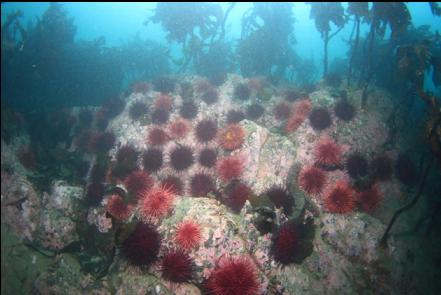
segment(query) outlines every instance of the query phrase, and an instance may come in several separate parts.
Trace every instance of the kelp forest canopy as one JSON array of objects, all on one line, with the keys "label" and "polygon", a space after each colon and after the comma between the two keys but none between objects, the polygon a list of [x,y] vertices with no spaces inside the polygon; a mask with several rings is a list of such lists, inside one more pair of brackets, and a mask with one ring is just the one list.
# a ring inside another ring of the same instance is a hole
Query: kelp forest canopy
[{"label": "kelp forest canopy", "polygon": [[[43,15],[25,26],[22,22],[22,11],[17,11],[8,15],[2,25],[2,102],[21,109],[33,109],[41,107],[48,103],[58,107],[100,103],[120,93],[135,81],[150,81],[173,73],[194,74],[205,76],[214,81],[221,79],[228,73],[238,73],[246,77],[263,76],[275,83],[285,83],[300,86],[310,86],[320,79],[335,86],[363,87],[366,91],[373,85],[384,87],[401,96],[415,96],[423,90],[429,79],[438,90],[441,85],[441,50],[439,33],[428,26],[414,27],[406,2],[352,2],[345,5],[338,2],[315,2],[307,3],[310,8],[310,16],[323,41],[322,59],[318,60],[303,55],[296,50],[296,32],[295,5],[291,3],[252,3],[241,17],[239,38],[233,38],[229,21],[232,13],[241,4],[233,3],[165,3],[159,3],[146,17],[145,26],[151,23],[162,26],[167,40],[163,43],[133,35],[121,46],[108,46],[104,37],[99,37],[92,41],[77,40],[75,20],[70,16],[61,4],[51,3]],[[340,35],[343,28],[350,28],[351,33],[347,41],[347,54],[345,60],[329,60],[328,47]],[[430,2],[427,7],[428,12],[437,17],[441,16],[441,9],[438,3]],[[171,54],[170,46],[178,46],[179,54]]]}]

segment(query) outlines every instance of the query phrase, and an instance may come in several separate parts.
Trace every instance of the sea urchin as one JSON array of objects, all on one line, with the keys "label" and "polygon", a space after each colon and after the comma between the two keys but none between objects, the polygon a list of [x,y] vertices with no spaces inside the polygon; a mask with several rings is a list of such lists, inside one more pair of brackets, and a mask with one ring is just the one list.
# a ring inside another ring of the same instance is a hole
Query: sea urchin
[{"label": "sea urchin", "polygon": [[336,213],[340,213],[340,214],[352,212],[355,206],[354,197],[354,193],[352,189],[349,184],[344,181],[340,180],[330,190],[325,193],[324,199],[324,203],[325,207],[329,212]]},{"label": "sea urchin", "polygon": [[197,247],[201,241],[201,232],[199,224],[192,220],[186,220],[179,224],[176,232],[175,241],[178,246],[182,249],[188,251]]},{"label": "sea urchin", "polygon": [[224,129],[220,131],[218,139],[219,143],[224,149],[229,150],[233,150],[238,148],[244,143],[245,139],[245,131],[243,127],[238,124],[231,124]]},{"label": "sea urchin", "polygon": [[251,295],[257,293],[260,285],[258,279],[256,268],[252,261],[246,257],[239,257],[235,258],[227,258],[221,259],[218,265],[209,278],[207,284],[208,294],[221,295],[227,294],[232,295]]},{"label": "sea urchin", "polygon": [[239,178],[242,174],[245,167],[245,162],[243,157],[239,155],[234,155],[236,156],[228,156],[221,159],[219,161],[217,164],[217,170],[219,177],[222,181],[228,181]]},{"label": "sea urchin", "polygon": [[181,250],[174,250],[176,251],[171,251],[165,254],[161,261],[161,267],[160,265],[162,276],[163,278],[169,281],[177,283],[182,283],[187,282],[191,279],[192,275],[192,260],[188,254]]},{"label": "sea urchin", "polygon": [[326,166],[339,165],[342,159],[342,148],[330,138],[324,137],[319,140],[315,146],[314,151],[314,155],[317,162],[322,165]]},{"label": "sea urchin", "polygon": [[161,238],[159,234],[154,227],[148,224],[138,223],[135,229],[126,240],[122,243],[123,252],[129,261],[133,264],[139,266],[149,266],[156,261],[158,256],[161,242]]},{"label": "sea urchin", "polygon": [[140,194],[139,208],[139,212],[142,220],[147,221],[160,219],[168,214],[172,207],[174,199],[173,191],[169,188],[164,186],[160,186]]},{"label": "sea urchin", "polygon": [[307,193],[311,195],[317,195],[321,193],[326,182],[326,175],[324,171],[318,168],[311,166],[304,166],[300,172],[298,177],[298,181],[300,188],[304,190]]}]

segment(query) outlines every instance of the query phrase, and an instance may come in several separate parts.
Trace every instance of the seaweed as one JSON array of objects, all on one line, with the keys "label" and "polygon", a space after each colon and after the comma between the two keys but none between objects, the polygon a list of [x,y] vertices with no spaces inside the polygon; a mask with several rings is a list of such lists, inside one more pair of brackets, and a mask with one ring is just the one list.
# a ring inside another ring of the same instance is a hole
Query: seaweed
[{"label": "seaweed", "polygon": [[[324,43],[324,51],[323,72],[323,76],[327,77],[328,71],[328,45],[330,40],[337,34],[342,30],[346,22],[346,18],[344,14],[344,10],[341,3],[331,2],[312,2],[308,3],[311,7],[310,19],[312,17],[315,21],[315,25],[317,29],[320,33]],[[338,29],[331,33],[331,23],[333,23]]]}]

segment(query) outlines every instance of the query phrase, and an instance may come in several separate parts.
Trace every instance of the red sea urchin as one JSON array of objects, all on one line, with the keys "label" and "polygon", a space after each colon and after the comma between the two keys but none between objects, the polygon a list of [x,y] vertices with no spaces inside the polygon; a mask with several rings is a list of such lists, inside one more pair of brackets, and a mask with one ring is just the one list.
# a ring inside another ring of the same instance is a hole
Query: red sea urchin
[{"label": "red sea urchin", "polygon": [[174,250],[166,253],[162,259],[160,269],[161,269],[162,277],[166,280],[176,283],[182,283],[187,282],[191,279],[193,270],[192,269],[192,261],[189,255],[185,252],[181,250]]},{"label": "red sea urchin", "polygon": [[140,194],[142,192],[148,191],[153,185],[154,182],[148,172],[138,170],[133,172],[128,176],[126,177],[125,182],[126,189],[127,189],[129,193],[136,195]]},{"label": "red sea urchin", "polygon": [[225,201],[228,207],[236,214],[240,212],[243,207],[245,203],[252,195],[252,191],[246,184],[238,182],[231,184],[226,190],[227,198]]},{"label": "red sea urchin", "polygon": [[171,137],[171,138],[175,139],[179,139],[183,138],[187,135],[190,130],[190,126],[189,122],[184,119],[180,118],[178,118],[170,123],[168,130]]},{"label": "red sea urchin", "polygon": [[257,294],[260,286],[256,268],[252,261],[247,257],[241,256],[243,257],[229,258],[224,258],[220,260],[216,268],[212,273],[207,283],[207,288],[208,294],[219,295],[229,294],[230,295],[248,295]]},{"label": "red sea urchin", "polygon": [[296,228],[295,224],[291,222],[285,222],[280,228],[275,237],[271,250],[273,256],[276,262],[286,265],[293,263],[295,260],[295,254],[297,250],[299,242],[299,235]]},{"label": "red sea urchin", "polygon": [[381,202],[383,198],[381,193],[377,185],[373,185],[368,189],[364,191],[358,192],[356,198],[360,208],[364,211],[367,212],[372,212],[376,209],[377,209]]},{"label": "red sea urchin", "polygon": [[139,204],[139,212],[142,220],[147,221],[158,219],[160,219],[168,214],[172,207],[174,199],[173,191],[169,188],[164,186],[159,186],[139,195],[140,199]]},{"label": "red sea urchin", "polygon": [[159,234],[156,229],[152,226],[148,224],[138,223],[134,231],[130,235],[122,244],[123,253],[126,257],[133,265],[140,266],[149,266],[156,261],[158,256],[161,243],[161,238]]},{"label": "red sea urchin", "polygon": [[121,220],[125,220],[129,217],[132,210],[132,206],[125,204],[121,196],[117,194],[115,194],[108,197],[107,202],[106,210],[110,215],[116,219]]},{"label": "red sea urchin", "polygon": [[342,148],[330,138],[324,137],[319,140],[316,145],[314,149],[314,155],[317,162],[322,165],[326,166],[339,165],[342,160]]},{"label": "red sea urchin", "polygon": [[182,249],[188,251],[197,247],[201,241],[201,230],[199,224],[192,220],[187,220],[180,223],[177,229],[175,239],[176,244]]},{"label": "red sea urchin", "polygon": [[347,182],[340,180],[329,191],[325,192],[324,199],[324,204],[327,211],[334,213],[340,213],[340,214],[352,212],[355,206],[353,189],[351,188]]},{"label": "red sea urchin", "polygon": [[238,148],[244,143],[245,139],[245,131],[243,127],[238,124],[231,124],[228,126],[220,131],[218,139],[219,143],[224,149],[229,150],[233,150]]},{"label": "red sea urchin", "polygon": [[301,189],[307,193],[311,195],[317,195],[321,193],[323,189],[327,179],[326,175],[324,171],[318,168],[311,166],[304,166],[300,172],[298,178],[298,183]]},{"label": "red sea urchin", "polygon": [[285,129],[286,132],[289,133],[296,131],[300,125],[304,122],[306,118],[309,114],[312,108],[312,105],[310,100],[306,98],[306,99],[299,100],[295,102],[293,106],[289,117],[286,124]]},{"label": "red sea urchin", "polygon": [[315,234],[314,220],[310,217],[302,220],[296,219],[283,223],[273,238],[273,243],[271,249],[271,253],[275,260],[277,262],[283,265],[287,265],[293,263],[301,264],[304,259],[312,254],[313,250],[313,242]]},{"label": "red sea urchin", "polygon": [[228,156],[223,158],[218,161],[217,166],[217,170],[219,178],[223,181],[228,181],[239,178],[242,174],[244,170],[245,166],[245,160],[243,156],[239,155],[234,155],[236,156]]},{"label": "red sea urchin", "polygon": [[172,109],[172,105],[173,103],[172,99],[169,95],[161,93],[159,93],[153,104],[155,108],[156,109],[160,109],[165,111],[168,112]]},{"label": "red sea urchin", "polygon": [[148,134],[148,143],[151,145],[159,145],[157,146],[164,145],[169,139],[169,137],[166,132],[162,129],[158,127],[151,128]]}]

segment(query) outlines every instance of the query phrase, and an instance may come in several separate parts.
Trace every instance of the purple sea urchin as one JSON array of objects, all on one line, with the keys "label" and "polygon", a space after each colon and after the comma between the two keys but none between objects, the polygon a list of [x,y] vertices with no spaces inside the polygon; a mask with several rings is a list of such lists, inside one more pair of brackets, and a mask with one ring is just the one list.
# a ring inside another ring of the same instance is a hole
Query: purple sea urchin
[{"label": "purple sea urchin", "polygon": [[201,96],[201,98],[208,106],[217,102],[219,97],[218,95],[218,91],[212,86],[204,92]]},{"label": "purple sea urchin", "polygon": [[244,83],[242,83],[235,86],[234,89],[233,97],[240,100],[248,100],[250,96],[251,92],[250,88]]},{"label": "purple sea urchin", "polygon": [[290,104],[284,101],[279,103],[273,108],[273,112],[276,119],[280,121],[285,120],[289,117],[291,110]]},{"label": "purple sea urchin", "polygon": [[171,189],[175,195],[183,195],[184,191],[184,184],[181,179],[175,176],[171,175],[169,175],[161,181],[161,185],[164,187],[167,187]]},{"label": "purple sea urchin", "polygon": [[351,177],[353,178],[357,178],[365,176],[367,173],[368,163],[366,159],[362,154],[358,153],[353,153],[347,157],[345,165],[346,170]]},{"label": "purple sea urchin", "polygon": [[252,120],[256,120],[260,118],[264,113],[264,109],[261,105],[256,103],[251,105],[247,108],[247,117]]},{"label": "purple sea urchin", "polygon": [[349,121],[353,119],[355,115],[355,109],[353,105],[349,103],[346,99],[343,99],[336,103],[336,104],[334,108],[334,112],[337,117],[344,121]]},{"label": "purple sea urchin", "polygon": [[163,154],[161,150],[156,148],[152,148],[143,153],[143,160],[144,170],[151,172],[155,172],[159,170],[162,166],[163,162]]},{"label": "purple sea urchin", "polygon": [[311,125],[314,130],[323,130],[327,128],[332,124],[331,117],[328,110],[326,108],[320,107],[316,107],[318,108],[312,108],[314,109],[310,112],[309,119]]},{"label": "purple sea urchin", "polygon": [[151,115],[151,119],[152,123],[157,124],[165,124],[169,119],[169,113],[167,110],[161,109],[156,109]]},{"label": "purple sea urchin", "polygon": [[215,183],[213,179],[208,175],[203,173],[197,173],[191,178],[190,187],[190,191],[192,196],[197,197],[203,197],[207,196],[208,193],[213,192],[216,190]]},{"label": "purple sea urchin", "polygon": [[203,166],[209,168],[213,167],[216,165],[217,157],[217,153],[214,149],[206,148],[201,151],[199,155],[199,163]]},{"label": "purple sea urchin", "polygon": [[227,114],[227,123],[230,124],[234,123],[238,123],[245,119],[245,115],[242,111],[238,110],[229,110]]},{"label": "purple sea urchin", "polygon": [[392,160],[387,156],[385,155],[380,155],[378,156],[377,156],[372,160],[370,164],[370,168],[372,175],[376,180],[383,181],[390,179],[393,172]]},{"label": "purple sea urchin", "polygon": [[183,103],[180,109],[180,116],[186,119],[192,119],[196,117],[198,112],[198,108],[196,104],[192,101],[188,101]]},{"label": "purple sea urchin", "polygon": [[139,266],[149,266],[156,261],[158,256],[161,243],[161,238],[159,234],[156,229],[152,226],[148,224],[138,223],[135,229],[125,241],[123,242],[122,246],[123,252],[131,264]]},{"label": "purple sea urchin", "polygon": [[148,113],[148,108],[147,104],[142,101],[136,101],[130,106],[129,111],[129,115],[132,120],[138,120]]},{"label": "purple sea urchin", "polygon": [[171,167],[177,171],[181,171],[185,170],[191,166],[194,162],[193,152],[191,148],[186,146],[178,146],[170,152],[170,163]]},{"label": "purple sea urchin", "polygon": [[406,185],[412,185],[416,180],[417,175],[417,171],[415,166],[411,159],[406,155],[400,155],[397,159],[395,166],[395,175],[399,181]]},{"label": "purple sea urchin", "polygon": [[210,141],[216,138],[217,132],[217,125],[214,121],[206,119],[201,121],[196,125],[195,132],[196,137],[201,143],[205,143]]},{"label": "purple sea urchin", "polygon": [[294,205],[294,200],[293,196],[289,193],[289,191],[282,187],[276,186],[275,186],[266,191],[265,193],[276,208],[283,208],[286,215],[290,215],[292,212],[292,208]]}]

